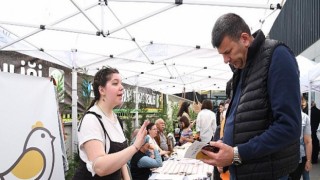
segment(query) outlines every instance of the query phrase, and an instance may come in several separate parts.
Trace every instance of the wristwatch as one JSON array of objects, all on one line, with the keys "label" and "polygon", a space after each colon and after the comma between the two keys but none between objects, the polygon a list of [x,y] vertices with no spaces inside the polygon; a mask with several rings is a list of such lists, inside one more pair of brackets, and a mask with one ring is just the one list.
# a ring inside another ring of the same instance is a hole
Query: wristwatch
[{"label": "wristwatch", "polygon": [[240,165],[242,164],[242,162],[240,158],[239,152],[238,151],[238,147],[236,146],[237,147],[233,147],[234,157],[233,155],[233,160],[232,164],[237,165],[235,166]]}]

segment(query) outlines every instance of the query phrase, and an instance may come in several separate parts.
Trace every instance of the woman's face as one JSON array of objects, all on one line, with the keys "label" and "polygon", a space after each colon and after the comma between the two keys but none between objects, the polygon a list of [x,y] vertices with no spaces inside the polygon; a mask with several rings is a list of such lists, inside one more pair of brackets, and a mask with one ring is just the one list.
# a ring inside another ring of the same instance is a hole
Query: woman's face
[{"label": "woman's face", "polygon": [[224,107],[223,105],[219,105],[219,110],[220,114],[222,111],[223,113]]},{"label": "woman's face", "polygon": [[149,135],[153,138],[157,136],[158,129],[157,128],[155,124],[153,127],[152,125],[152,127],[149,131]]},{"label": "woman's face", "polygon": [[107,102],[108,103],[114,107],[120,105],[121,105],[122,101],[123,90],[122,81],[119,73],[113,73],[111,76],[110,80],[107,82],[105,86],[100,88],[101,97],[105,97],[105,98]]},{"label": "woman's face", "polygon": [[186,127],[185,126],[184,123],[180,121],[179,123],[179,127],[182,129]]}]

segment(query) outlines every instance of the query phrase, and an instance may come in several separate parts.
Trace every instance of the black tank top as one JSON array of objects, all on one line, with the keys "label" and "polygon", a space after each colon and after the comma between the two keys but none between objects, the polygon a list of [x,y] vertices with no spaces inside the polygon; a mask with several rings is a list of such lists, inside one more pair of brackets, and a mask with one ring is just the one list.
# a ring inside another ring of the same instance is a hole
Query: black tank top
[{"label": "black tank top", "polygon": [[[121,178],[121,169],[118,170],[111,174],[101,177],[96,174],[93,178],[91,172],[89,172],[86,166],[86,163],[80,158],[79,166],[73,178],[73,180],[120,180]],[[99,121],[100,124],[103,129],[105,136],[105,140],[108,135],[108,137],[110,141],[110,148],[108,154],[110,154],[121,151],[127,147],[127,143],[126,139],[125,141],[121,143],[112,141],[106,130],[103,125],[100,115],[94,112],[90,111],[89,111],[85,113],[88,114],[92,114],[96,116]],[[81,120],[78,130],[79,132],[80,130],[82,122]],[[105,147],[105,151],[106,153],[106,149]]]}]

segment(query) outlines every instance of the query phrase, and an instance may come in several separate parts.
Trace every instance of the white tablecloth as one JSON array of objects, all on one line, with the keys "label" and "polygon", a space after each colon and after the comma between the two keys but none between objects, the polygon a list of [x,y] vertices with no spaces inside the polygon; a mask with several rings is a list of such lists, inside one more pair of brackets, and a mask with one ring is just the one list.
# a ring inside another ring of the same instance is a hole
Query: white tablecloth
[{"label": "white tablecloth", "polygon": [[188,143],[184,145],[179,147],[175,147],[171,157],[169,160],[163,162],[163,166],[153,170],[152,176],[148,179],[150,180],[161,179],[187,180],[198,179],[212,179],[213,175],[213,166],[206,164],[199,160],[183,158],[185,153],[186,152],[188,148],[192,143]]}]

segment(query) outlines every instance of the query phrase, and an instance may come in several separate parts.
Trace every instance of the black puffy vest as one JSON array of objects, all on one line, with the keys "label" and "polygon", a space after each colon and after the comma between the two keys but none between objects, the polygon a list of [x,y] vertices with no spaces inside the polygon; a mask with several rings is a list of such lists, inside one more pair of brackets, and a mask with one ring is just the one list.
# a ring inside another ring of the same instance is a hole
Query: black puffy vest
[{"label": "black puffy vest", "polygon": [[[256,36],[251,48],[253,48],[254,53],[248,54],[246,69],[244,69],[241,87],[241,93],[239,103],[237,107],[235,118],[234,135],[233,137],[235,146],[247,142],[254,137],[261,134],[272,124],[273,120],[270,102],[268,96],[267,84],[268,76],[268,71],[270,66],[273,53],[275,48],[280,45],[285,45],[278,41],[266,39],[262,32],[259,31],[253,35]],[[235,173],[238,180],[262,179],[273,180],[288,174],[293,171],[297,167],[299,160],[299,141],[297,140],[296,142],[279,151],[261,158],[243,162],[243,164],[239,166],[235,166]],[[233,92],[236,88],[240,77],[240,71],[236,70],[233,77]]]}]

